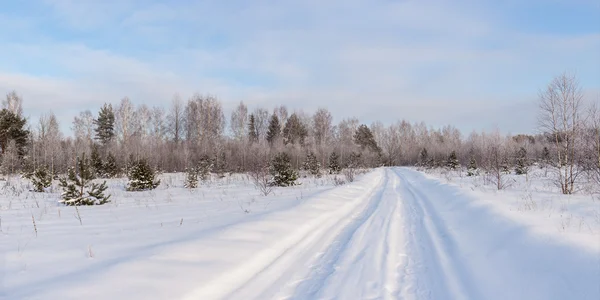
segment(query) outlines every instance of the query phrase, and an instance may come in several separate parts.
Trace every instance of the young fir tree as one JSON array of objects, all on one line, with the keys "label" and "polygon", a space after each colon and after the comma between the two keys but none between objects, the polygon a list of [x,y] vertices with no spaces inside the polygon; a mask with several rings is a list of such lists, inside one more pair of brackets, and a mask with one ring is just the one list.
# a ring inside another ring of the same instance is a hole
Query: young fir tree
[{"label": "young fir tree", "polygon": [[419,156],[419,161],[418,165],[422,167],[426,167],[427,166],[429,161],[428,152],[426,148],[424,148],[420,151]]},{"label": "young fir tree", "polygon": [[210,179],[210,174],[213,170],[214,165],[212,160],[206,155],[202,155],[199,160],[198,163],[196,170],[197,170],[200,180],[203,181]]},{"label": "young fir tree", "polygon": [[296,185],[296,181],[298,178],[298,173],[293,169],[289,155],[285,152],[281,152],[275,156],[271,162],[271,174],[273,177],[273,185],[284,187]]},{"label": "young fir tree", "polygon": [[477,164],[475,157],[472,155],[471,155],[469,163],[467,170],[467,176],[476,176],[478,167]]},{"label": "young fir tree", "polygon": [[146,159],[140,159],[134,163],[129,172],[129,182],[127,188],[128,191],[140,191],[151,190],[157,188],[160,183],[160,180],[155,180],[156,173],[149,164]]},{"label": "young fir tree", "polygon": [[198,170],[195,168],[191,167],[186,169],[186,180],[183,186],[189,189],[196,188],[198,187]]},{"label": "young fir tree", "polygon": [[95,126],[96,124],[95,131],[96,132],[95,139],[98,140],[104,147],[111,141],[114,136],[114,127],[115,117],[112,105],[108,104],[104,104],[99,113],[98,118],[94,122]]},{"label": "young fir tree", "polygon": [[94,183],[92,182],[95,177],[89,160],[82,153],[82,157],[77,159],[76,166],[73,168],[69,168],[67,176],[59,179],[59,186],[63,189],[62,198],[59,202],[69,206],[90,205],[101,205],[109,202],[110,195],[106,196],[104,192],[107,188],[105,180],[102,184]]},{"label": "young fir tree", "polygon": [[279,119],[276,114],[273,114],[269,123],[269,124],[266,137],[267,142],[272,145],[278,140],[281,134],[281,126],[279,120]]},{"label": "young fir tree", "polygon": [[317,158],[313,152],[309,152],[307,155],[303,165],[303,169],[307,171],[312,175],[318,177],[322,176],[321,175],[320,168],[321,167],[319,162],[318,162]]},{"label": "young fir tree", "polygon": [[550,164],[550,152],[548,148],[546,147],[544,147],[542,151],[541,158],[540,166],[541,168],[546,167]]},{"label": "young fir tree", "polygon": [[527,158],[527,153],[526,148],[522,147],[517,151],[515,165],[515,174],[518,175],[524,175],[528,173],[529,165]]},{"label": "young fir tree", "polygon": [[254,114],[250,114],[249,118],[248,129],[248,134],[250,143],[253,143],[258,142],[259,139],[257,130],[256,125],[255,117]]},{"label": "young fir tree", "polygon": [[341,167],[339,161],[339,157],[336,152],[333,152],[330,154],[328,167],[329,171],[329,174],[339,174],[341,171]]},{"label": "young fir tree", "polygon": [[501,172],[505,174],[509,174],[511,173],[510,168],[509,160],[505,155],[501,160],[500,164],[500,168]]},{"label": "young fir tree", "polygon": [[358,168],[362,166],[362,157],[361,153],[358,153],[353,151],[350,155],[347,162],[346,167],[349,168],[353,169]]},{"label": "young fir tree", "polygon": [[107,159],[105,164],[104,165],[104,174],[106,178],[114,178],[118,176],[119,172],[119,170],[115,156],[111,153],[109,152],[107,156]]},{"label": "young fir tree", "polygon": [[216,154],[214,159],[213,166],[213,170],[217,175],[219,178],[223,178],[226,171],[227,167],[226,155],[224,151],[219,152],[221,153]]},{"label": "young fir tree", "polygon": [[44,166],[39,168],[34,171],[31,177],[32,184],[34,188],[33,191],[36,192],[45,192],[47,188],[51,187],[52,181],[52,175],[49,171],[47,167]]},{"label": "young fir tree", "polygon": [[99,177],[104,178],[105,171],[104,168],[104,164],[102,161],[99,150],[97,145],[92,145],[91,148],[91,153],[90,158],[92,167],[96,177]]},{"label": "young fir tree", "polygon": [[447,161],[446,162],[446,167],[450,169],[451,170],[456,170],[460,165],[455,151],[452,151],[448,157]]}]

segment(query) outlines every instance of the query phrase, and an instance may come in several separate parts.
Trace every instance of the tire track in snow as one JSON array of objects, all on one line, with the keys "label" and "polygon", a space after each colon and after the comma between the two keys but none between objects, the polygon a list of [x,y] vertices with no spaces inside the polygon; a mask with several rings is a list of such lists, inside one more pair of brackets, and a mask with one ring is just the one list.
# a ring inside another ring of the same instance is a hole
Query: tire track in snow
[{"label": "tire track in snow", "polygon": [[298,285],[291,299],[396,299],[398,291],[399,271],[401,255],[398,251],[402,240],[401,231],[401,210],[399,194],[395,192],[398,182],[398,178],[391,170],[386,170],[386,182],[383,188],[376,196],[377,205],[372,205],[368,210],[364,212],[362,217],[346,227],[333,243],[314,264],[314,267],[302,283]]},{"label": "tire track in snow", "polygon": [[431,204],[429,198],[414,186],[400,168],[393,171],[402,179],[402,187],[400,192],[404,197],[407,208],[406,222],[409,228],[408,250],[410,259],[402,281],[406,285],[401,294],[402,298],[409,299],[482,299],[479,294],[468,273],[461,265],[459,260],[454,254],[453,242],[443,222]]},{"label": "tire track in snow", "polygon": [[246,262],[229,271],[191,292],[183,299],[241,299],[266,299],[272,299],[289,281],[303,265],[314,257],[314,253],[328,246],[339,231],[347,227],[350,219],[360,216],[366,210],[370,210],[376,204],[373,200],[379,197],[372,197],[382,191],[381,185],[386,181],[379,179],[367,192],[362,194],[359,198],[350,200],[352,205],[346,205],[330,213],[324,214],[311,220],[275,244],[270,245]]}]

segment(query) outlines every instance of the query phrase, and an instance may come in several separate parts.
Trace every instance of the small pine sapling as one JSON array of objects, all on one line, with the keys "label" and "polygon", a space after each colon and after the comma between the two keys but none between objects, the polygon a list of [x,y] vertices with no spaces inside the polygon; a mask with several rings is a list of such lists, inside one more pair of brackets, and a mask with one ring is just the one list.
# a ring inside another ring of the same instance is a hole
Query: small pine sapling
[{"label": "small pine sapling", "polygon": [[45,192],[47,188],[51,187],[52,181],[52,175],[47,168],[48,167],[43,166],[34,171],[32,176],[30,178],[32,182],[33,187],[34,187],[33,191],[36,192]]},{"label": "small pine sapling", "polygon": [[198,186],[198,173],[197,169],[192,167],[193,168],[187,168],[186,171],[186,180],[184,184],[184,187],[190,189],[197,188]]},{"label": "small pine sapling", "polygon": [[210,179],[210,173],[212,172],[214,164],[213,163],[209,156],[205,155],[204,155],[200,157],[200,158],[196,169],[200,180],[203,181]]},{"label": "small pine sapling", "polygon": [[476,176],[478,173],[478,168],[476,160],[474,156],[471,156],[467,170],[467,176]]},{"label": "small pine sapling", "polygon": [[275,156],[271,162],[271,173],[273,176],[273,185],[283,187],[292,186],[297,185],[298,173],[293,169],[289,155],[285,152],[281,152]]},{"label": "small pine sapling", "polygon": [[446,162],[446,167],[451,170],[456,170],[460,165],[455,151],[452,151],[448,157],[448,158]]},{"label": "small pine sapling", "polygon": [[339,156],[334,152],[330,153],[328,169],[329,169],[329,174],[339,174],[341,171],[341,167],[339,161]]},{"label": "small pine sapling", "polygon": [[106,196],[104,193],[107,188],[106,181],[100,184],[92,182],[95,178],[90,162],[83,153],[81,159],[78,159],[74,168],[69,168],[67,176],[59,179],[59,186],[63,189],[62,198],[59,202],[69,206],[92,205],[101,205],[109,202],[110,195]]},{"label": "small pine sapling", "polygon": [[516,160],[515,165],[516,163],[515,170],[515,174],[518,175],[524,175],[528,174],[529,168],[529,164],[527,160],[527,152],[525,148],[521,147],[518,151],[516,155]]},{"label": "small pine sapling", "polygon": [[141,159],[133,163],[128,175],[129,181],[127,188],[126,187],[127,191],[140,191],[151,190],[156,188],[160,185],[160,180],[155,180],[156,173],[149,164],[146,159]]},{"label": "small pine sapling", "polygon": [[321,167],[320,163],[318,162],[317,158],[313,152],[309,152],[303,164],[303,168],[304,170],[309,172],[309,174],[310,174],[317,177],[321,177],[320,167]]},{"label": "small pine sapling", "polygon": [[104,174],[106,178],[114,178],[118,176],[119,174],[119,170],[115,156],[111,153],[108,153],[106,162],[104,165],[104,170],[105,174]]}]

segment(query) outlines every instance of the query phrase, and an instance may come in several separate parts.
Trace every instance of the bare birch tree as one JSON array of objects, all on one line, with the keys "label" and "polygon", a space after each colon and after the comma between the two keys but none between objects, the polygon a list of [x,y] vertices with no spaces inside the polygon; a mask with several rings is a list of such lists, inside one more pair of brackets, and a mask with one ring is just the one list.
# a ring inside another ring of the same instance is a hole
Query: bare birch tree
[{"label": "bare birch tree", "polygon": [[539,122],[540,129],[549,136],[554,146],[554,165],[557,176],[557,185],[560,187],[563,194],[572,194],[576,191],[575,186],[581,169],[577,167],[578,157],[578,146],[581,141],[582,123],[581,109],[583,94],[576,76],[564,73],[554,78],[545,90],[541,90],[539,94],[539,105],[540,109]]}]

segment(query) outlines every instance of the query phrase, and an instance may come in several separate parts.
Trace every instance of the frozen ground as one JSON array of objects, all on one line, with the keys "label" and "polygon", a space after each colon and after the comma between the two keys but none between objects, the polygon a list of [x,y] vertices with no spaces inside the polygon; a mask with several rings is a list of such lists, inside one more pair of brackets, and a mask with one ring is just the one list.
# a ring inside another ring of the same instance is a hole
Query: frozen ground
[{"label": "frozen ground", "polygon": [[104,206],[73,208],[56,205],[58,194],[41,194],[24,191],[24,182],[14,180],[0,191],[0,271],[0,298],[13,299],[600,299],[600,203],[585,195],[567,198],[548,192],[549,188],[532,184],[515,185],[506,191],[496,192],[470,178],[462,178],[456,174],[422,174],[410,168],[375,169],[344,186],[334,187],[331,178],[304,179],[301,186],[276,190],[275,194],[263,198],[243,176],[227,177],[192,191],[182,188],[183,175],[168,175],[157,191],[133,193],[123,191],[124,180],[110,181],[113,203]]}]

